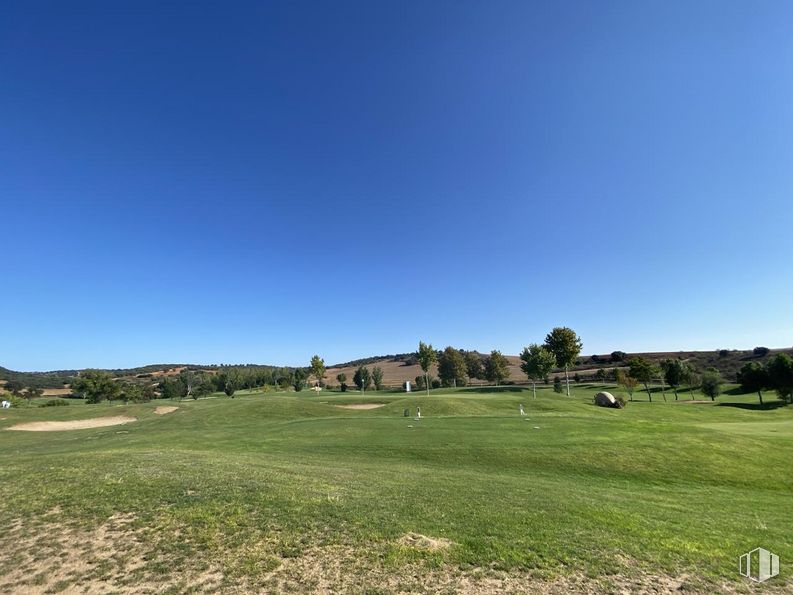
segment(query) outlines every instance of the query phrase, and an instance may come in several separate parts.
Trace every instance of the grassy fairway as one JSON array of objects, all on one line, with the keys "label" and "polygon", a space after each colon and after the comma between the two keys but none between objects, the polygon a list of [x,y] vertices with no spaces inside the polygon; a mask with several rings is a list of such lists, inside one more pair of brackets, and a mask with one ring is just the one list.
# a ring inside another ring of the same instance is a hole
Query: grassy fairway
[{"label": "grassy fairway", "polygon": [[[337,408],[335,404],[364,402],[358,394],[254,394],[177,403],[179,411],[155,416],[156,403],[124,406],[74,404],[68,407],[11,409],[0,414],[0,429],[20,422],[128,415],[139,419],[128,425],[48,433],[0,431],[0,552],[0,590],[69,590],[77,585],[142,591],[168,584],[173,592],[259,589],[395,591],[643,589],[652,584],[671,589],[681,585],[695,591],[749,589],[737,572],[737,555],[761,545],[780,555],[782,573],[764,588],[791,588],[793,549],[793,465],[793,408],[754,409],[754,398],[726,396],[717,404],[633,402],[620,412],[591,406],[592,387],[580,386],[570,399],[543,388],[534,401],[529,390],[514,387],[436,391],[431,396],[369,393],[364,401],[386,403],[382,408],[360,411]],[[421,405],[423,420],[402,417],[403,408]],[[519,401],[526,405],[529,422],[517,416]]]}]

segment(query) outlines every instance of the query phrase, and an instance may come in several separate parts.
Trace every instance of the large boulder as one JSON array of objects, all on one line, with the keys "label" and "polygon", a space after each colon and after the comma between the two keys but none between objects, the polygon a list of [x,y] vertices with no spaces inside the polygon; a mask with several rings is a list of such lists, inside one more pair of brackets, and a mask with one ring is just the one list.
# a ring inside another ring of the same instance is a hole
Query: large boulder
[{"label": "large boulder", "polygon": [[622,404],[609,392],[602,391],[597,393],[594,397],[595,404],[602,407],[621,408]]}]

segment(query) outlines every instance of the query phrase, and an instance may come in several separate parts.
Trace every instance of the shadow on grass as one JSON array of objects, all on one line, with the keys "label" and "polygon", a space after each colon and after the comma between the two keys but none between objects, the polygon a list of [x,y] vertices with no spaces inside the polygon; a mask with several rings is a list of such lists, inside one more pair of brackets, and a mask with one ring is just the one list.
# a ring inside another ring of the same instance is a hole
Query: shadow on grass
[{"label": "shadow on grass", "polygon": [[523,392],[530,389],[530,387],[510,386],[492,386],[488,387],[466,387],[470,390],[480,393],[492,393],[515,392]]},{"label": "shadow on grass", "polygon": [[786,401],[778,400],[773,400],[775,401],[766,402],[761,405],[759,402],[753,403],[741,403],[719,402],[717,406],[731,407],[748,410],[754,410],[758,411],[763,410],[773,410],[787,405]]}]

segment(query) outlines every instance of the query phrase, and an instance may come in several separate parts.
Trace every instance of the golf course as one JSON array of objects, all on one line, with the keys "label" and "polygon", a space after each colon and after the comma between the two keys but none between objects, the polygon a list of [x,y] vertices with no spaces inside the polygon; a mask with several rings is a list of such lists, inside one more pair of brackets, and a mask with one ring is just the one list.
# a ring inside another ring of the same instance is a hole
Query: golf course
[{"label": "golf course", "polygon": [[[786,592],[793,588],[789,564],[793,558],[793,466],[789,463],[793,441],[793,411],[768,396],[762,408],[755,395],[723,394],[715,403],[699,394],[648,398],[638,392],[623,410],[595,407],[591,399],[599,389],[621,394],[617,386],[577,384],[569,398],[542,384],[533,399],[531,387],[509,386],[434,390],[429,393],[240,391],[233,399],[219,393],[196,400],[161,400],[129,405],[75,401],[63,407],[17,407],[0,412],[0,592],[339,592],[387,593],[416,592]],[[758,586],[738,574],[738,556],[757,547],[766,547],[781,558],[781,575]],[[75,429],[41,422],[78,422]]]}]

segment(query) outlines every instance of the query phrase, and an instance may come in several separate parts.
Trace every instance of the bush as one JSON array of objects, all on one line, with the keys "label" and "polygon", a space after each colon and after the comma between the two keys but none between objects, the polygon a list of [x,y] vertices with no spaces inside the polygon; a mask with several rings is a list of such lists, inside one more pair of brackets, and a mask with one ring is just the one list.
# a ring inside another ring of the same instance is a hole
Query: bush
[{"label": "bush", "polygon": [[720,357],[726,357],[729,355],[730,351],[726,349],[722,349],[718,351],[719,358]]},{"label": "bush", "polygon": [[558,393],[562,393],[563,391],[561,380],[559,376],[555,376],[554,379],[553,384],[553,388],[554,392]]},{"label": "bush", "polygon": [[71,404],[65,399],[54,399],[43,403],[39,404],[39,407],[46,407],[63,406],[67,406]]},{"label": "bush", "polygon": [[770,349],[766,347],[756,347],[753,349],[753,353],[755,356],[762,357],[766,355],[770,352]]},{"label": "bush", "polygon": [[627,356],[626,352],[620,351],[615,351],[611,353],[611,361],[614,362],[620,362],[624,361]]},{"label": "bush", "polygon": [[626,402],[625,398],[621,395],[619,395],[615,397],[615,399],[621,408],[624,408],[626,406]]},{"label": "bush", "polygon": [[431,388],[433,389],[437,389],[441,388],[441,382],[439,379],[435,378],[431,380]]}]

